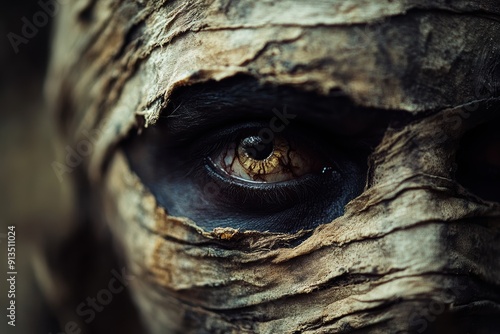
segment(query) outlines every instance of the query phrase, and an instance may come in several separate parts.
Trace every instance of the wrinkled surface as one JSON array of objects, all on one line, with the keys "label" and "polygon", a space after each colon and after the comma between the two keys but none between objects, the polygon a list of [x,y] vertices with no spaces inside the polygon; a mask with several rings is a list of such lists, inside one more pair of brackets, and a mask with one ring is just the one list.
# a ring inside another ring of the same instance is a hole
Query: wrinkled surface
[{"label": "wrinkled surface", "polygon": [[[323,93],[340,88],[359,103],[368,106],[407,110],[414,113],[457,105],[478,99],[478,80],[490,81],[499,79],[495,69],[500,53],[498,42],[499,26],[495,20],[478,15],[467,15],[463,13],[487,10],[498,14],[499,8],[490,1],[455,1],[451,3],[423,1],[388,1],[382,4],[365,1],[327,1],[307,5],[301,2],[289,1],[278,2],[280,9],[273,9],[273,2],[256,2],[207,1],[191,2],[176,1],[163,5],[161,1],[149,4],[130,1],[97,1],[64,7],[58,26],[51,70],[52,80],[47,90],[52,99],[69,89],[64,99],[78,98],[78,105],[54,107],[68,123],[67,131],[78,134],[84,129],[94,128],[106,117],[108,123],[94,159],[97,169],[108,147],[127,132],[137,115],[144,115],[146,126],[154,122],[168,101],[169,94],[177,86],[209,80],[218,80],[239,74],[250,74],[265,82],[296,85]],[[93,12],[91,23],[77,21],[85,9]]]},{"label": "wrinkled surface", "polygon": [[[133,281],[133,293],[151,332],[289,333],[406,332],[421,332],[433,323],[421,315],[437,305],[456,313],[481,309],[497,316],[500,312],[500,204],[486,202],[471,194],[454,181],[451,167],[460,137],[473,124],[491,119],[498,108],[498,93],[500,49],[499,5],[494,1],[375,1],[351,0],[307,3],[296,1],[154,1],[82,1],[64,7],[58,22],[47,91],[66,144],[79,141],[84,130],[100,129],[101,135],[86,166],[95,190],[101,192],[106,219],[130,269],[139,279]],[[251,75],[264,83],[287,84],[322,94],[341,89],[359,105],[405,111],[415,116],[413,122],[397,129],[389,129],[370,159],[370,172],[366,191],[347,206],[345,215],[328,224],[294,235],[220,229],[204,231],[185,218],[169,216],[130,169],[117,144],[136,123],[146,128],[153,123],[168,103],[169,95],[179,86],[232,77],[239,74]],[[461,118],[464,112],[474,117]]]}]

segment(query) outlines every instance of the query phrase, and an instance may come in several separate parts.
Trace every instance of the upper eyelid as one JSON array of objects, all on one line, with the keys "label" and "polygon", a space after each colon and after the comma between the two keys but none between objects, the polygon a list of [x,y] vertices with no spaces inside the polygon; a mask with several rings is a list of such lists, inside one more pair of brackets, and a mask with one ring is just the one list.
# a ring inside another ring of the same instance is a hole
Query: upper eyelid
[{"label": "upper eyelid", "polygon": [[[254,122],[262,122],[262,126],[269,127],[274,115],[271,111],[275,107],[271,104],[266,108],[261,107],[257,108],[244,104],[236,104],[222,108],[210,109],[207,105],[205,109],[195,108],[191,108],[190,104],[185,104],[182,109],[177,111],[175,115],[161,117],[155,127],[159,128],[165,137],[179,143],[188,140],[193,137],[199,138],[207,133],[211,131],[220,131],[233,125],[238,124]],[[296,125],[306,128],[312,129],[316,132],[328,134],[333,138],[338,138],[345,137],[345,142],[372,142],[382,135],[385,131],[389,122],[385,122],[384,118],[390,119],[381,114],[378,120],[378,124],[371,121],[371,116],[366,115],[362,117],[358,114],[361,125],[363,117],[366,119],[367,129],[358,131],[353,131],[353,135],[345,131],[346,128],[345,123],[351,123],[350,117],[334,121],[333,119],[325,120],[321,118],[315,119],[303,111],[292,111],[298,113],[299,117],[291,121]],[[365,147],[372,145],[370,143],[367,145],[359,145]],[[335,127],[331,127],[331,123],[335,123]],[[353,113],[352,117],[356,117]]]},{"label": "upper eyelid", "polygon": [[[287,86],[262,86],[255,80],[247,78],[242,80],[229,79],[216,83],[201,83],[193,86],[180,88],[172,94],[169,100],[170,105],[163,113],[161,120],[168,122],[176,123],[175,130],[186,130],[190,127],[210,123],[215,119],[233,119],[241,117],[251,118],[256,117],[272,117],[275,109],[281,110],[287,105],[304,120],[310,120],[312,124],[316,118],[319,125],[323,124],[323,117],[336,121],[340,119],[353,117],[359,121],[367,117],[370,111],[363,107],[355,105],[346,95],[339,91],[334,92],[327,96],[320,95]],[[387,115],[389,111],[385,110],[380,115]]]},{"label": "upper eyelid", "polygon": [[200,140],[205,143],[208,141],[213,144],[217,143],[222,144],[237,138],[238,131],[254,128],[265,125],[265,122],[253,121],[248,122],[246,121],[238,121],[240,122],[221,125],[217,124],[214,126],[206,126],[206,124],[195,126],[173,132],[167,133],[167,146],[172,147],[179,147],[188,146],[195,142],[199,142]]},{"label": "upper eyelid", "polygon": [[[169,128],[158,130],[156,138],[153,142],[162,143],[162,146],[171,149],[179,149],[190,157],[190,161],[198,157],[210,155],[226,146],[231,142],[236,140],[240,132],[245,130],[263,128],[269,126],[269,119],[256,120],[251,118],[240,118],[238,119],[224,120],[213,119],[209,126],[202,122],[186,128],[181,128],[174,131],[169,131]],[[309,124],[301,122],[296,122],[285,128],[280,134],[285,136],[285,134],[302,137],[304,143],[325,148],[328,148],[329,153],[344,154],[348,151],[355,155],[372,149],[373,144],[370,140],[363,137],[344,137],[327,133],[320,129],[315,128],[314,124]]]},{"label": "upper eyelid", "polygon": [[[224,80],[219,83],[203,83],[188,87],[180,88],[171,95],[169,105],[162,113],[155,127],[158,134],[157,140],[175,145],[181,145],[192,140],[198,140],[212,131],[218,131],[231,125],[259,120],[270,122],[273,116],[273,109],[281,109],[285,103],[295,102],[290,104],[291,112],[300,116],[293,122],[304,124],[306,128],[314,129],[314,133],[323,133],[343,144],[347,148],[370,150],[376,145],[387,128],[389,121],[393,118],[401,118],[401,111],[378,110],[357,106],[353,103],[343,94],[335,93],[330,96],[319,96],[315,94],[298,90],[294,91],[287,87],[262,87],[252,80],[241,80],[232,85],[224,84]],[[152,131],[149,127],[145,132]]]}]

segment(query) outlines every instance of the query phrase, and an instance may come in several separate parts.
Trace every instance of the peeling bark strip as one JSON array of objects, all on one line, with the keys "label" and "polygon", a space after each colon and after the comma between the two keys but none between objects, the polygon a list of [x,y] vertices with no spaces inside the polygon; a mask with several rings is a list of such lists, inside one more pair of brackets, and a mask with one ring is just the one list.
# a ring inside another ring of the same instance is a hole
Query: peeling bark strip
[{"label": "peeling bark strip", "polygon": [[[130,270],[137,278],[130,285],[146,325],[153,333],[420,333],[427,331],[463,333],[483,329],[488,334],[500,328],[500,204],[485,201],[468,192],[455,181],[452,168],[461,137],[471,126],[491,120],[498,113],[500,72],[500,7],[496,0],[470,1],[420,0],[378,1],[364,0],[303,2],[295,1],[97,1],[83,0],[62,7],[56,26],[55,38],[46,94],[62,130],[62,147],[78,142],[81,132],[104,129],[84,167],[113,235]],[[340,89],[359,105],[405,111],[414,116],[414,122],[389,130],[371,157],[367,190],[347,206],[345,214],[327,225],[294,234],[277,234],[221,228],[206,232],[184,217],[170,217],[134,174],[117,145],[138,122],[147,131],[167,106],[171,93],[178,87],[213,80],[218,81],[238,75],[250,75],[263,83],[284,84],[323,94]],[[69,233],[59,241],[63,242],[79,237]]]}]

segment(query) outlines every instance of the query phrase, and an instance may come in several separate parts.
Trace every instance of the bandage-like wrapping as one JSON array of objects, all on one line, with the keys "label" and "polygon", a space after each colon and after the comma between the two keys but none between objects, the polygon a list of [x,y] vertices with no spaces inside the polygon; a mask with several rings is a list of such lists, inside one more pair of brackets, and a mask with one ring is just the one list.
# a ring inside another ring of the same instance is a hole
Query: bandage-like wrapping
[{"label": "bandage-like wrapping", "polygon": [[[102,193],[102,210],[131,272],[136,276],[131,288],[147,326],[154,333],[348,333],[356,331],[374,333],[421,332],[432,324],[424,312],[467,314],[478,310],[498,316],[500,312],[500,205],[484,201],[466,191],[452,179],[451,167],[461,136],[472,126],[494,117],[498,108],[500,48],[500,6],[494,1],[367,1],[363,0],[306,2],[288,1],[81,1],[63,6],[57,24],[47,91],[66,144],[79,142],[85,132],[99,131],[94,151],[84,166],[96,192]],[[347,206],[345,214],[327,225],[294,234],[275,234],[226,228],[204,231],[186,218],[169,216],[131,170],[118,145],[136,124],[148,131],[168,104],[170,95],[177,87],[240,75],[250,75],[263,83],[284,84],[324,94],[340,89],[359,105],[402,110],[421,117],[401,129],[390,129],[371,157],[367,190]]]}]

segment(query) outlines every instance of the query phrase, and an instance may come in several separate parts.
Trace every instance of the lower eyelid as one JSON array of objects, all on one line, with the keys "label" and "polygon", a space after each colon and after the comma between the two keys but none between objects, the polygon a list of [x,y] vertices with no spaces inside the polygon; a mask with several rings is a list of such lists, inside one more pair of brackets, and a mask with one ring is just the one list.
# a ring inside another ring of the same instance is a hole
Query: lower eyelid
[{"label": "lower eyelid", "polygon": [[[210,157],[208,157],[204,159],[205,161],[205,166],[209,173],[215,175],[226,182],[231,182],[242,185],[242,186],[246,186],[264,189],[267,188],[282,187],[291,186],[299,184],[305,180],[311,178],[315,178],[314,174],[308,174],[296,179],[287,181],[272,183],[257,182],[253,182],[245,180],[241,180],[233,178],[230,179],[219,171],[219,169]],[[337,170],[331,169],[329,172],[338,174]]]},{"label": "lower eyelid", "polygon": [[[276,183],[263,183],[240,181],[236,179],[230,179],[220,173],[210,160],[206,158],[205,169],[208,179],[204,182],[214,182],[220,191],[217,200],[224,200],[224,194],[233,205],[237,198],[243,196],[253,201],[257,204],[263,202],[270,204],[280,202],[289,201],[292,205],[300,201],[307,201],[311,199],[311,196],[321,193],[330,192],[331,196],[340,195],[340,191],[336,192],[325,184],[325,180],[326,176],[310,175],[306,175],[298,179]],[[339,173],[332,170],[329,184],[335,184],[340,185],[342,181]],[[340,190],[341,187],[332,187],[336,189]],[[318,192],[321,188],[323,191]]]}]

